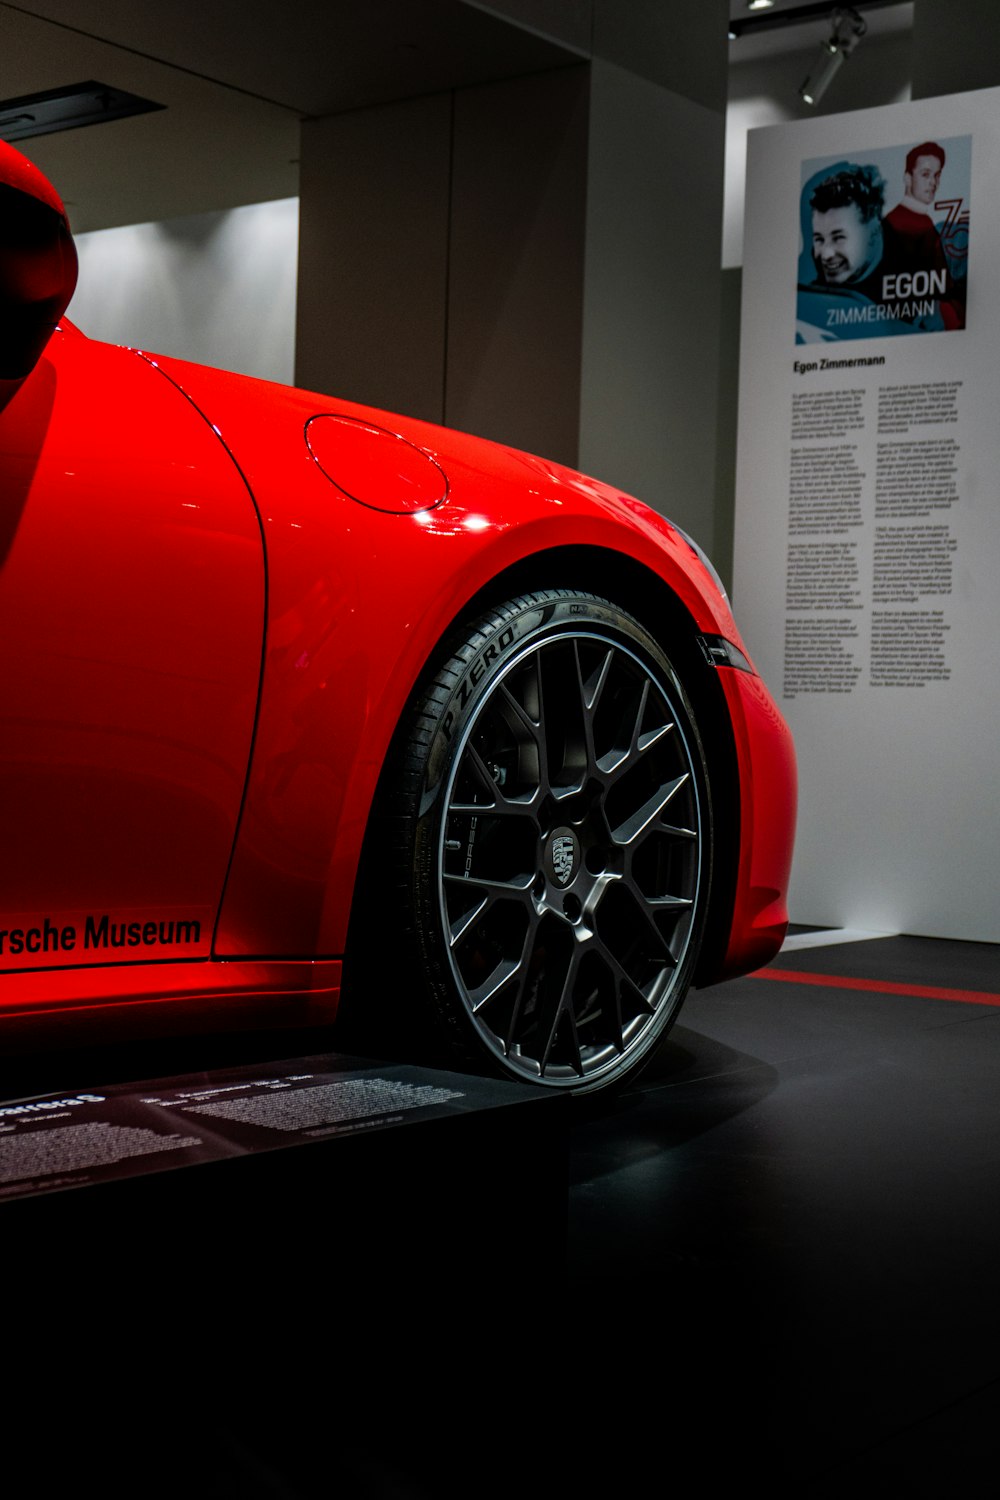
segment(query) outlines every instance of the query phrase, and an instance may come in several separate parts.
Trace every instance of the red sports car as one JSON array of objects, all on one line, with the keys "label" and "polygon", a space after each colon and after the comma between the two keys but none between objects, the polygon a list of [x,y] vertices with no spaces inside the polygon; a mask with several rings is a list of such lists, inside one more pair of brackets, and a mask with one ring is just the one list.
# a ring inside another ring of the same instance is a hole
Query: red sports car
[{"label": "red sports car", "polygon": [[0,1039],[26,1026],[52,1036],[61,1017],[95,1018],[126,1005],[159,1024],[181,1009],[332,1017],[369,1050],[441,1044],[449,1061],[557,1089],[588,1091],[620,1083],[648,1060],[689,990],[766,963],[783,940],[796,780],[790,735],[743,644],[718,577],[693,541],[635,498],[536,456],[344,401],[92,341],[65,319],[77,265],[64,207],[50,183],[14,148],[0,145],[0,829]]}]

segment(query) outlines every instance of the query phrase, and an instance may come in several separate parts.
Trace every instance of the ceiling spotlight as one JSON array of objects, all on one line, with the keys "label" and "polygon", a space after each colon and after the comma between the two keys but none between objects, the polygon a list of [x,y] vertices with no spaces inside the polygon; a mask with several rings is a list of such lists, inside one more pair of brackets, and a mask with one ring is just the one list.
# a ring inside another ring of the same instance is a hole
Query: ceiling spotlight
[{"label": "ceiling spotlight", "polygon": [[861,38],[867,32],[867,24],[855,9],[848,7],[835,7],[831,13],[831,35],[820,43],[820,59],[799,89],[799,94],[806,104],[817,105],[846,58],[851,54]]},{"label": "ceiling spotlight", "polygon": [[772,8],[776,0],[747,0],[747,9],[751,11],[757,11]]}]

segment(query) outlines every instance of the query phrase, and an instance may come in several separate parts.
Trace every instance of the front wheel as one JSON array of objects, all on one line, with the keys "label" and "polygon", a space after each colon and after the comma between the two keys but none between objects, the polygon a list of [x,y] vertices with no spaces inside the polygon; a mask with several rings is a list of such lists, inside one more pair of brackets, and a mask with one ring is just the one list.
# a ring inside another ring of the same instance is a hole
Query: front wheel
[{"label": "front wheel", "polygon": [[403,731],[393,795],[397,875],[408,934],[433,1019],[460,1059],[522,1081],[581,1093],[620,1084],[646,1063],[678,1013],[694,967],[708,893],[710,816],[704,761],[691,709],[670,663],[642,625],[607,600],[553,589],[526,595],[492,611],[469,628],[417,702]]}]

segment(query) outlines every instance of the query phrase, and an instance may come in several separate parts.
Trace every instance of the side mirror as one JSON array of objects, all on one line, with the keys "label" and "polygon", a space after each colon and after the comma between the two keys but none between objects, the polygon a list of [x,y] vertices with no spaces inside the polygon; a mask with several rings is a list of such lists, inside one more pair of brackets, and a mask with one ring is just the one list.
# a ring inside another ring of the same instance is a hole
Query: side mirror
[{"label": "side mirror", "polygon": [[77,256],[64,207],[54,188],[37,168],[10,145],[0,141],[0,409],[7,403],[34,367],[73,294],[77,278]]}]

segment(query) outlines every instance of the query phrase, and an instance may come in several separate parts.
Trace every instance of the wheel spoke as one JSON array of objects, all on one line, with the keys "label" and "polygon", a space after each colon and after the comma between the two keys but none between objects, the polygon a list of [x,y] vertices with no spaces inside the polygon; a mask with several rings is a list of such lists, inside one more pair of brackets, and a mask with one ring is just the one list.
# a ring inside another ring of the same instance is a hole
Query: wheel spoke
[{"label": "wheel spoke", "polygon": [[605,949],[602,953],[602,960],[607,964],[614,982],[619,1032],[619,1036],[623,1036],[623,996],[629,996],[632,1001],[632,1007],[652,1016],[655,1008],[646,995],[615,956]]},{"label": "wheel spoke", "polygon": [[[463,797],[456,797],[449,803],[449,813],[458,817],[478,818],[484,814],[491,818],[528,820],[533,831],[533,836],[537,836],[536,814],[540,796],[537,784],[515,796],[508,796],[498,784],[489,766],[475,747],[469,746],[462,761],[462,782],[467,785],[466,773],[470,771],[491,798],[489,802],[470,801]],[[445,847],[454,848],[458,845],[453,837]]]},{"label": "wheel spoke", "polygon": [[469,991],[470,1012],[476,1016],[507,987],[508,983],[519,967],[519,960],[508,958],[500,962],[486,979],[480,985]]},{"label": "wheel spoke", "polygon": [[589,731],[590,727],[577,645],[574,641],[554,648],[544,657],[540,654],[540,680],[542,684],[544,763],[548,788],[558,802],[581,791],[587,781],[593,762]]},{"label": "wheel spoke", "polygon": [[[652,908],[655,904],[645,899],[637,899],[635,891],[630,891],[635,914],[644,929],[647,940],[647,957],[650,962],[661,962],[672,969],[677,965],[668,943],[655,920]],[[664,903],[655,903],[660,909],[681,910],[686,909],[691,903],[680,897]]]},{"label": "wheel spoke", "polygon": [[[534,739],[541,746],[543,735],[540,721],[534,719],[527,710],[511,692],[503,682],[498,690],[498,697],[509,711],[519,726]],[[540,705],[542,696],[542,687],[539,677],[535,685]],[[536,679],[538,675],[536,666]]]},{"label": "wheel spoke", "polygon": [[532,959],[538,939],[538,929],[530,925],[524,938],[518,963],[512,973],[518,977],[509,1020],[504,1030],[502,1039],[505,1051],[509,1052],[515,1041],[527,999],[530,1000],[530,991],[533,977],[532,972]]},{"label": "wheel spoke", "polygon": [[643,903],[646,907],[656,910],[681,910],[690,909],[693,904],[692,898],[666,895],[664,896],[643,896]]},{"label": "wheel spoke", "polygon": [[581,1077],[583,1073],[583,1064],[572,998],[572,994],[579,967],[577,951],[574,946],[555,1002],[550,1008],[545,1029],[546,1036],[539,1060],[543,1077],[550,1061],[557,1039],[569,1050],[570,1064]]},{"label": "wheel spoke", "polygon": [[497,902],[513,902],[521,906],[530,905],[530,892],[533,876],[529,874],[514,880],[501,880],[485,878],[480,876],[445,872],[443,876],[444,887],[455,893],[481,893],[481,899],[455,919],[449,919],[449,946],[454,948],[474,924],[482,920]]},{"label": "wheel spoke", "polygon": [[640,735],[636,741],[635,748],[639,754],[643,754],[650,749],[674,729],[674,724],[670,722],[660,725]]},{"label": "wheel spoke", "polygon": [[632,844],[647,830],[652,826],[670,802],[689,780],[689,773],[686,772],[662,787],[630,816],[612,829],[612,836],[617,844],[624,845]]},{"label": "wheel spoke", "polygon": [[652,684],[647,680],[643,687],[639,703],[635,711],[631,732],[627,745],[619,743],[603,754],[596,763],[607,785],[611,786],[633,770],[645,755],[675,730],[675,723],[670,716],[643,731],[642,727],[649,709]]},{"label": "wheel spoke", "polygon": [[582,668],[579,657],[579,643],[575,643],[575,647],[582,702],[588,714],[592,714],[597,708],[609,676],[614,653],[610,648],[605,652],[596,670],[591,673],[586,683],[583,681]]},{"label": "wheel spoke", "polygon": [[[491,901],[491,896],[485,892],[478,904],[473,906],[462,916],[455,921],[449,922],[449,946],[453,949],[473,924],[479,920],[484,914]],[[445,880],[457,878],[445,876]]]},{"label": "wheel spoke", "polygon": [[523,899],[530,890],[534,876],[530,874],[511,880],[494,879],[474,874],[467,875],[445,872],[443,878],[449,886],[480,889],[486,893],[489,900],[516,898]]},{"label": "wheel spoke", "polygon": [[630,744],[630,753],[634,755],[638,748],[641,732],[641,727],[644,720],[651,688],[651,684],[648,678],[643,682],[639,705],[636,712],[635,721]]},{"label": "wheel spoke", "polygon": [[596,668],[585,682],[583,664],[580,659],[580,642],[574,642],[574,654],[576,677],[581,706],[587,770],[591,772],[597,771],[597,755],[594,739],[594,716],[609,676],[614,654],[611,649],[606,650]]},{"label": "wheel spoke", "polygon": [[458,799],[450,803],[450,812],[476,815],[485,811],[502,815],[513,812],[523,814],[526,802],[507,798],[498,784],[493,773],[475,746],[469,745],[466,750],[462,765],[464,773],[470,772],[489,798],[490,802],[471,802]]},{"label": "wheel spoke", "polygon": [[673,839],[694,842],[699,838],[696,830],[678,825],[662,823],[659,828],[659,832]]},{"label": "wheel spoke", "polygon": [[481,813],[488,813],[491,817],[522,818],[529,814],[537,800],[536,796],[520,801],[505,798],[502,794],[491,804],[455,801],[450,804],[449,811],[455,814],[476,816]]}]

